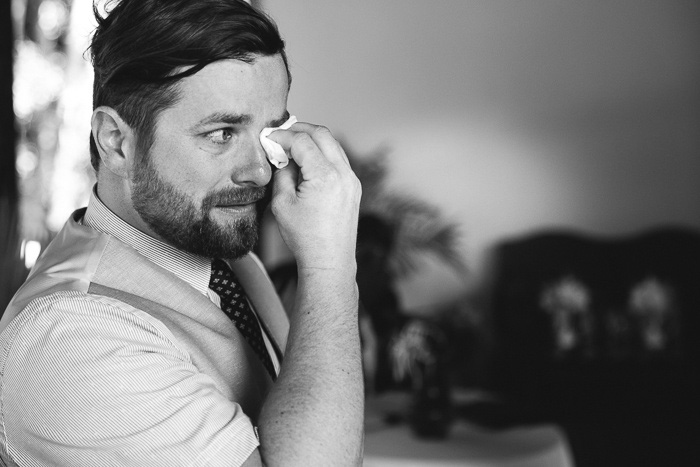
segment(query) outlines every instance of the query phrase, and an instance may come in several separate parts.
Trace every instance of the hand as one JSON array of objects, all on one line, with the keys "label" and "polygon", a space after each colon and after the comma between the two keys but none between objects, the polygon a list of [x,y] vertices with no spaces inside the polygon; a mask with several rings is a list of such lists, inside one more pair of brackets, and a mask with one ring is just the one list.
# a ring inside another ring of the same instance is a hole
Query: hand
[{"label": "hand", "polygon": [[291,154],[293,161],[286,167],[277,171],[273,177],[272,212],[277,220],[283,239],[292,252],[300,269],[338,269],[354,267],[357,224],[361,192],[360,182],[352,171],[345,152],[326,127],[299,122],[287,130],[277,130],[269,136]]}]

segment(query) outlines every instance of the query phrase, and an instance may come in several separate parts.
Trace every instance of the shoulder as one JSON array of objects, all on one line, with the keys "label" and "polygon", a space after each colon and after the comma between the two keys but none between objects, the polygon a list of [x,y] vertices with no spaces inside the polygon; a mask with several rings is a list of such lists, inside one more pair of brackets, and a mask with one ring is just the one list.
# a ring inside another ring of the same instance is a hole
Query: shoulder
[{"label": "shoulder", "polygon": [[5,348],[13,347],[23,341],[40,341],[45,345],[62,343],[67,345],[69,338],[84,333],[86,338],[94,335],[94,339],[72,340],[73,345],[85,344],[98,338],[106,344],[109,338],[121,338],[125,335],[138,336],[142,340],[157,341],[171,346],[175,345],[172,335],[162,323],[130,305],[109,297],[73,290],[63,290],[35,298],[11,321],[3,332],[1,339]]},{"label": "shoulder", "polygon": [[[6,397],[9,390],[16,385],[25,385],[29,379],[35,378],[39,381],[56,382],[71,378],[78,381],[91,378],[94,372],[117,370],[133,369],[157,357],[191,364],[189,354],[180,348],[166,327],[158,321],[126,304],[111,298],[74,291],[61,291],[37,298],[29,303],[9,324],[0,337],[0,376],[2,380],[2,397]],[[135,355],[142,355],[136,360],[127,358]],[[62,383],[60,390],[70,386]]]},{"label": "shoulder", "polygon": [[177,465],[177,459],[195,459],[199,452],[215,458],[221,453],[230,459],[232,455],[226,446],[232,442],[247,455],[258,445],[250,421],[236,404],[221,395],[210,378],[197,370],[188,353],[178,347],[166,328],[154,319],[128,305],[112,298],[75,291],[63,291],[35,299],[12,321],[0,339],[0,438],[5,439],[3,449],[34,453],[50,459],[65,458],[75,465],[89,465],[80,462],[98,454],[103,459],[119,459],[119,465],[136,465],[148,458],[149,465]]}]

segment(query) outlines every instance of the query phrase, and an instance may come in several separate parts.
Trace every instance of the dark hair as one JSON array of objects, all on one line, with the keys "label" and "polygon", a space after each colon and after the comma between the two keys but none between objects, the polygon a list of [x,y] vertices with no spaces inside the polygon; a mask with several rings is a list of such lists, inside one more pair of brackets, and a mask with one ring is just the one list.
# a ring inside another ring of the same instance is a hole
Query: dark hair
[{"label": "dark hair", "polygon": [[[139,148],[145,153],[152,144],[155,118],[161,111],[175,104],[179,96],[176,85],[178,81],[197,72],[212,62],[224,59],[236,59],[251,63],[258,56],[281,54],[289,76],[289,70],[283,41],[273,20],[242,0],[121,0],[108,2],[106,7],[114,6],[105,17],[101,16],[95,3],[93,9],[98,25],[94,32],[90,48],[94,70],[93,108],[103,105],[114,108],[123,120],[136,131]],[[90,140],[91,164],[96,171],[99,166],[99,155],[92,134]]]}]

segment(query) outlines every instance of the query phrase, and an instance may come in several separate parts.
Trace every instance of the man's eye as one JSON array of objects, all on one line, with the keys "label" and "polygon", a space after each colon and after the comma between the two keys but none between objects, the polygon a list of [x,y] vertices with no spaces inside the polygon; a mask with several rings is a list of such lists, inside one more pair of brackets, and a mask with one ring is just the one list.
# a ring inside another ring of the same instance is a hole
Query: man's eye
[{"label": "man's eye", "polygon": [[233,134],[232,130],[228,129],[220,129],[207,133],[206,136],[210,141],[216,144],[225,144],[232,138]]}]

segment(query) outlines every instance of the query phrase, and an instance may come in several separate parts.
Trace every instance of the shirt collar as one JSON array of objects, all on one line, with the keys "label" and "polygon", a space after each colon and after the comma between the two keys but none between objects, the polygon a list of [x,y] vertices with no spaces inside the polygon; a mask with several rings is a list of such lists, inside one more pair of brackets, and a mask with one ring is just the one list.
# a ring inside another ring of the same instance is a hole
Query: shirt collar
[{"label": "shirt collar", "polygon": [[133,248],[150,261],[172,273],[189,284],[205,296],[208,292],[211,270],[211,259],[180,250],[148,235],[135,228],[120,218],[98,199],[95,186],[92,191],[88,206],[83,220],[83,224],[101,232],[112,236]]}]

